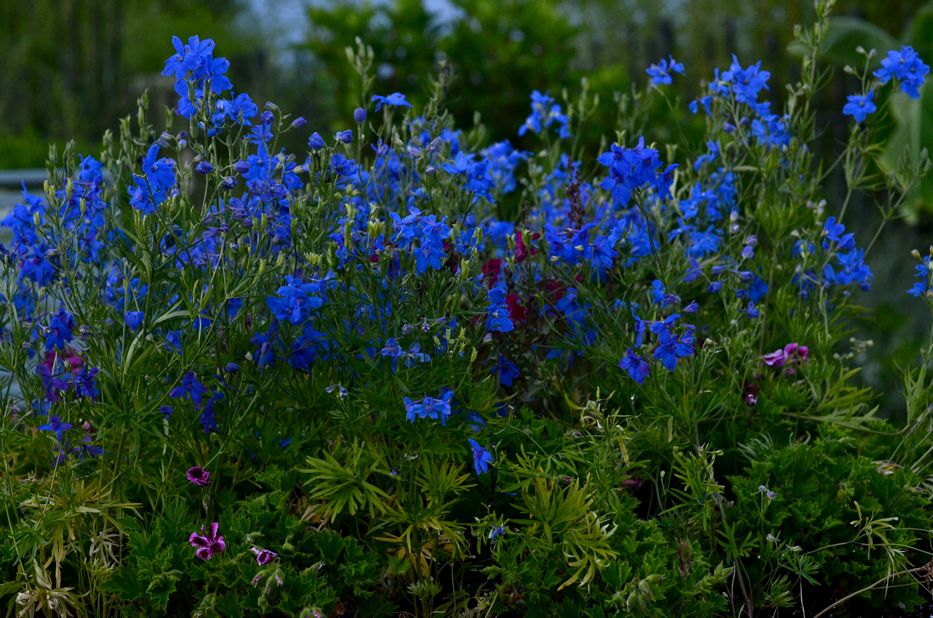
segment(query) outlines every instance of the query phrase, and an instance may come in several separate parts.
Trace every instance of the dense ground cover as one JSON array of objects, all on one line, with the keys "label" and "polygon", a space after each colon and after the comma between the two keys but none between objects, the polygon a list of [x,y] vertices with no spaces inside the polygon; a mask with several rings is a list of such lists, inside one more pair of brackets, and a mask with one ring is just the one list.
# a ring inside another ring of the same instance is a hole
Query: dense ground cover
[{"label": "dense ground cover", "polygon": [[[361,44],[349,53],[368,97],[342,132],[323,138],[305,121],[236,93],[210,39],[176,40],[164,70],[180,97],[162,132],[150,125],[145,97],[95,158],[67,151],[52,158],[44,195],[27,195],[3,223],[14,236],[4,255],[1,363],[6,405],[0,429],[4,518],[11,532],[0,540],[1,596],[20,615],[587,615],[769,615],[782,608],[813,615],[909,613],[927,599],[931,574],[931,348],[904,372],[905,420],[895,425],[874,415],[877,395],[853,382],[867,342],[848,338],[860,291],[873,284],[865,253],[845,227],[847,203],[825,203],[820,186],[828,167],[842,166],[851,190],[879,197],[879,231],[928,164],[905,156],[895,175],[880,172],[875,130],[889,118],[885,99],[915,96],[929,69],[910,47],[869,55],[855,71],[863,85],[843,111],[852,131],[836,162],[819,163],[807,146],[816,131],[809,100],[828,75],[816,63],[828,9],[820,4],[820,22],[799,32],[802,81],[772,92],[765,66],[734,62],[707,80],[702,98],[682,103],[674,95],[689,68],[670,58],[647,69],[645,89],[618,99],[620,116],[599,153],[581,152],[575,137],[598,103],[587,90],[563,102],[537,91],[517,133],[540,140],[533,151],[485,141],[482,127],[458,131],[443,110],[443,74],[426,109],[413,110],[402,93],[369,96],[373,54]],[[648,98],[662,98],[706,118],[706,144],[648,144],[638,138]],[[930,311],[933,257],[917,253],[916,286],[892,292]],[[306,152],[290,155],[277,146],[282,135],[308,135]]]}]

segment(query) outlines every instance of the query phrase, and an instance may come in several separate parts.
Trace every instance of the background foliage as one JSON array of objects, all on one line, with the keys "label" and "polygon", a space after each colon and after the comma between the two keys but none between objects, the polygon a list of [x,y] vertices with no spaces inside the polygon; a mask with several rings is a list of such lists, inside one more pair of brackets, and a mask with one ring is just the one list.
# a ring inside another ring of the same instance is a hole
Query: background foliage
[{"label": "background foliage", "polygon": [[[896,85],[877,89],[881,110],[860,125],[828,106],[837,87],[850,94],[868,71],[833,82],[819,65],[867,31],[853,21],[829,23],[819,7],[774,68],[790,85],[736,59],[711,87],[712,70],[691,62],[672,87],[646,85],[645,66],[664,54],[654,49],[641,67],[613,61],[608,36],[616,5],[458,2],[461,18],[438,25],[418,3],[311,10],[317,28],[300,47],[312,51],[311,126],[275,105],[254,107],[223,92],[224,64],[168,62],[167,78],[104,135],[98,161],[74,144],[52,154],[48,182],[2,222],[14,239],[3,252],[0,321],[2,508],[9,534],[0,539],[1,599],[12,615],[346,615],[769,615],[780,610],[860,615],[914,611],[930,599],[933,341],[914,340],[896,370],[899,415],[878,415],[887,393],[858,380],[870,343],[852,336],[872,274],[862,260],[881,237],[856,238],[837,222],[862,218],[859,202],[878,208],[870,223],[878,233],[915,193],[927,160],[918,153],[885,162],[885,151],[905,138]],[[238,93],[255,77],[257,100],[277,75],[302,74],[303,64],[276,65],[251,49],[233,20],[213,52],[230,56]],[[633,7],[630,19],[682,51],[704,40],[690,24],[704,13]],[[924,252],[905,270],[918,299],[874,274],[887,299],[929,319],[933,259]],[[778,17],[735,6],[732,46],[742,52],[743,18]],[[371,94],[409,92],[414,108],[398,97],[376,112]],[[217,6],[196,19],[233,19],[235,6]],[[196,102],[178,118],[159,108],[176,100]],[[709,93],[709,110],[692,115],[686,101]],[[551,90],[555,100],[519,93],[510,87]],[[624,42],[639,49],[655,39],[634,33]],[[75,50],[94,48],[93,36],[74,36]],[[838,199],[825,199],[834,182],[844,182]],[[124,20],[121,6],[100,4]]]}]

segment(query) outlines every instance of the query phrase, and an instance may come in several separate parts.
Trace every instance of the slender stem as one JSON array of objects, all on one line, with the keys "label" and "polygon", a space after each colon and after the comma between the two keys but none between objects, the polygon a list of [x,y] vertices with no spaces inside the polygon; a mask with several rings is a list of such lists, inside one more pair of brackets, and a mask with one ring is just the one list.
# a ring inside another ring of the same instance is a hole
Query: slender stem
[{"label": "slender stem", "polygon": [[928,570],[928,564],[905,571],[889,576],[883,578],[834,602],[813,616],[813,618],[819,618],[827,614],[835,608],[860,595],[871,590],[889,580],[896,575],[910,575]]}]

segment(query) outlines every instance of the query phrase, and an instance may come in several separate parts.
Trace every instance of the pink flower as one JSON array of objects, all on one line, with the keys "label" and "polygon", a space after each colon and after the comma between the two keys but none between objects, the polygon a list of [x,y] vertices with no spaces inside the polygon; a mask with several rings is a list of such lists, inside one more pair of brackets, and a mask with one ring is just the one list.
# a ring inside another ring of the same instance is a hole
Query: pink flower
[{"label": "pink flower", "polygon": [[224,537],[218,534],[219,526],[219,522],[213,522],[210,526],[208,533],[204,534],[204,527],[201,528],[201,534],[194,532],[189,536],[189,542],[192,547],[197,547],[196,556],[202,560],[210,560],[214,555],[224,552],[226,547]]},{"label": "pink flower", "polygon": [[784,352],[781,348],[772,352],[764,355],[763,360],[766,365],[780,367],[784,365],[785,361],[785,357]]},{"label": "pink flower", "polygon": [[763,356],[763,361],[767,366],[782,367],[787,366],[786,375],[793,375],[796,371],[796,367],[803,363],[808,361],[808,347],[794,342],[786,344],[783,349],[776,350]]},{"label": "pink flower", "polygon": [[193,466],[187,470],[187,479],[193,484],[199,486],[206,486],[210,480],[210,472],[207,470],[199,466]]},{"label": "pink flower", "polygon": [[785,357],[789,358],[798,356],[801,361],[806,361],[808,356],[808,347],[794,342],[786,345],[783,350]]},{"label": "pink flower", "polygon": [[257,547],[253,546],[251,550],[256,556],[256,560],[259,565],[263,566],[269,563],[277,557],[277,553],[267,549],[261,549]]}]

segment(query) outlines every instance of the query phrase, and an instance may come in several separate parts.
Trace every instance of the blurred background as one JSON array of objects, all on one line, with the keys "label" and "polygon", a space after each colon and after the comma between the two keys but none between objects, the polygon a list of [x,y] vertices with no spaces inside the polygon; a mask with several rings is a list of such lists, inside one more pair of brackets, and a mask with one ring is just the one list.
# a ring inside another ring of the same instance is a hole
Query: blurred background
[{"label": "blurred background", "polygon": [[[645,68],[670,53],[686,65],[687,73],[672,90],[681,100],[651,111],[647,138],[664,143],[672,126],[681,126],[701,145],[703,122],[685,111],[715,67],[727,67],[734,52],[745,66],[760,59],[772,75],[771,99],[781,101],[785,84],[796,79],[798,60],[788,50],[796,24],[813,21],[811,0],[7,0],[0,2],[0,184],[29,174],[19,171],[43,166],[50,142],[77,141],[79,153],[96,154],[102,133],[135,109],[135,99],[147,88],[156,107],[172,103],[171,80],[159,76],[165,59],[172,53],[171,36],[196,34],[216,40],[218,53],[231,61],[230,74],[237,92],[249,92],[259,105],[268,100],[311,121],[308,129],[327,135],[352,125],[351,110],[362,102],[359,81],[343,51],[359,37],[376,51],[376,93],[402,91],[416,107],[426,100],[439,69],[450,73],[447,105],[460,126],[472,127],[477,112],[491,140],[512,139],[527,114],[531,90],[577,93],[583,76],[604,103],[582,138],[594,152],[603,134],[611,139],[618,111],[611,93],[646,83]],[[890,411],[898,409],[896,367],[912,361],[929,325],[923,303],[906,303],[913,270],[910,248],[926,249],[933,240],[933,180],[908,199],[904,220],[894,223],[868,257],[875,276],[874,290],[861,299],[871,310],[853,335],[876,342],[864,362],[866,381],[893,394],[881,404]],[[933,2],[914,0],[837,0],[835,15],[840,16],[826,59],[839,65],[858,61],[853,51],[858,44],[883,50],[910,42],[929,65],[933,63]],[[818,100],[819,150],[828,166],[847,129],[841,111],[846,95],[856,91],[856,81],[838,69]],[[933,78],[914,112],[895,118],[885,130],[891,144],[933,145]],[[867,245],[878,219],[866,201],[855,205],[858,240]],[[830,204],[841,201],[842,182],[831,176],[827,198]]]}]

